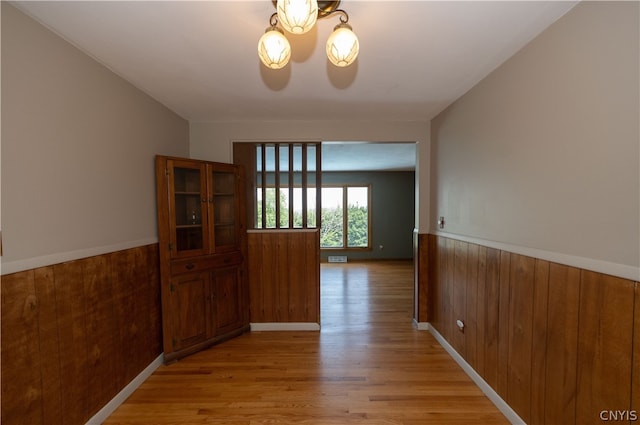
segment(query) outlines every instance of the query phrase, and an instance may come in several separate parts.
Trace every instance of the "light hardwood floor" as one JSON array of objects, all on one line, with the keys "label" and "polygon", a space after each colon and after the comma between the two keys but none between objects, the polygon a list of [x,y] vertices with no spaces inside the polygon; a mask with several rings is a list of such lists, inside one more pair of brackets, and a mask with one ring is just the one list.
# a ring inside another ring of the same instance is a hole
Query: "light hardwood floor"
[{"label": "light hardwood floor", "polygon": [[411,262],[400,262],[323,264],[321,270],[321,332],[252,332],[159,369],[121,406],[110,417],[104,424],[218,424],[241,425],[283,424],[408,424],[508,424],[504,417],[428,332],[412,328],[413,268]]}]

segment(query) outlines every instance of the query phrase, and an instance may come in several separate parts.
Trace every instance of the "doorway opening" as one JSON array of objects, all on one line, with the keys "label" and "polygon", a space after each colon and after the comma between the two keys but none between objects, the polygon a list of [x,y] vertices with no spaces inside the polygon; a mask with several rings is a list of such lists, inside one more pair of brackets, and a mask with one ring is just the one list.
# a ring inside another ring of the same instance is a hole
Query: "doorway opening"
[{"label": "doorway opening", "polygon": [[[312,321],[320,323],[320,262],[326,263],[330,257],[344,259],[348,262],[411,260],[414,254],[413,241],[416,218],[416,182],[417,142],[342,142],[333,141],[308,143],[234,143],[234,162],[245,165],[247,173],[247,219],[251,254],[251,241],[255,241],[253,258],[261,257],[254,275],[263,280],[252,294],[259,293],[260,305],[252,306],[252,323],[255,310],[265,314],[258,320],[279,322]],[[318,235],[316,255],[304,253],[311,233]],[[316,289],[305,286],[314,273],[318,280]],[[306,231],[306,239],[298,239]],[[315,298],[309,292],[316,290]],[[265,255],[274,251],[276,255]]]}]

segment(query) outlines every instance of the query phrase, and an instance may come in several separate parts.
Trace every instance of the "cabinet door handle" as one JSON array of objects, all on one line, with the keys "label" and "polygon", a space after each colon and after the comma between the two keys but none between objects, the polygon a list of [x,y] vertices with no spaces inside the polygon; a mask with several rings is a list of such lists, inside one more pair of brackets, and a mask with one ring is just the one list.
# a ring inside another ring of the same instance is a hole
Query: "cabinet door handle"
[{"label": "cabinet door handle", "polygon": [[185,265],[185,267],[187,270],[191,270],[196,266],[193,263],[189,263]]},{"label": "cabinet door handle", "polygon": [[202,198],[201,201],[202,203],[206,203],[207,202],[207,198]]}]

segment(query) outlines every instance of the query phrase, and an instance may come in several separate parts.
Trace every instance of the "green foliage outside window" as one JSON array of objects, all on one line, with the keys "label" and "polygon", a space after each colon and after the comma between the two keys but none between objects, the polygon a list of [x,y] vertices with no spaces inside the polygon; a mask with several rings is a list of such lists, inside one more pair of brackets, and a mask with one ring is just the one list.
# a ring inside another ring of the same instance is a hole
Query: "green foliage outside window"
[{"label": "green foliage outside window", "polygon": [[320,242],[320,246],[324,248],[339,248],[343,247],[343,212],[342,208],[334,208],[330,209],[323,207],[321,217]]},{"label": "green foliage outside window", "polygon": [[348,232],[347,230],[348,247],[369,247],[368,224],[368,208],[363,206],[354,205],[350,204],[348,207],[347,216],[347,220]]},{"label": "green foliage outside window", "polygon": [[[346,229],[347,233],[347,248],[365,248],[369,246],[369,237],[368,230],[369,212],[367,206],[349,203],[347,209]],[[322,208],[322,226],[320,230],[320,244],[322,248],[344,248],[344,232],[345,222],[343,208],[341,207]],[[272,188],[266,188],[266,228],[276,228],[276,191]],[[287,190],[282,190],[280,198],[280,228],[289,228],[289,205]],[[262,206],[260,189],[257,201],[257,227],[262,228]],[[302,212],[294,209],[294,228],[302,228]],[[308,227],[315,227],[316,223],[315,216],[315,210],[311,209],[307,213]]]},{"label": "green foliage outside window", "polygon": [[[275,197],[276,191],[272,188],[266,188],[266,228],[276,228],[276,201]],[[279,200],[280,206],[280,228],[289,228],[289,214],[288,191],[283,189]],[[262,210],[261,189],[258,189],[257,204],[257,219],[256,228],[262,228]],[[298,210],[294,210],[293,224],[295,228],[303,228],[303,222],[302,211]],[[316,226],[315,210],[312,209],[307,212],[307,227],[312,228]]]},{"label": "green foliage outside window", "polygon": [[[322,225],[320,233],[321,248],[340,248],[344,247],[344,221],[342,208],[322,208]],[[347,245],[349,248],[358,247],[368,247],[368,211],[366,207],[349,204],[347,210]]]}]

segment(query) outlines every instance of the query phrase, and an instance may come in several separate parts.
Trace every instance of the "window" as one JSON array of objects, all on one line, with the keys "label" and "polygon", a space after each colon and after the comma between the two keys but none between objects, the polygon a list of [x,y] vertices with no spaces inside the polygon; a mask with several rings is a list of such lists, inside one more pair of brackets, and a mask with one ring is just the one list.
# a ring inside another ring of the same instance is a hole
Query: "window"
[{"label": "window", "polygon": [[254,222],[255,228],[268,229],[280,229],[317,228],[317,210],[320,204],[319,194],[314,187],[320,184],[320,145],[315,143],[273,143],[271,144],[256,144],[254,149],[255,159],[255,209]]},{"label": "window", "polygon": [[295,229],[320,228],[321,249],[367,249],[371,247],[370,236],[371,213],[370,208],[370,186],[365,184],[322,185],[321,160],[321,144],[315,142],[297,143],[234,143],[234,162],[243,165],[247,171],[248,183],[247,209],[248,223],[252,223],[254,229]]},{"label": "window", "polygon": [[[264,194],[266,195],[265,202],[262,202],[263,196],[263,190],[261,187],[256,190],[257,209],[256,214],[256,228],[290,228],[290,222],[289,217],[290,211],[289,188],[280,188],[280,195],[276,201],[276,191],[275,187],[265,187]],[[307,188],[307,206],[306,211],[307,225],[303,226],[302,187],[294,187],[292,192],[293,194],[293,202],[292,209],[293,217],[292,228],[316,228],[316,192],[315,188]],[[265,208],[264,222],[263,221],[263,208]],[[276,202],[279,203],[279,208],[276,208]],[[276,210],[279,210],[279,215],[276,214]]]},{"label": "window", "polygon": [[354,186],[344,185],[336,187],[323,187],[321,193],[322,205],[320,238],[321,248],[332,249],[370,248],[369,237],[370,233],[369,229],[370,217],[369,198],[370,190],[369,186]]}]

